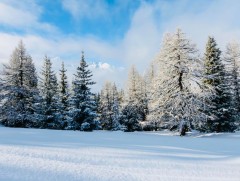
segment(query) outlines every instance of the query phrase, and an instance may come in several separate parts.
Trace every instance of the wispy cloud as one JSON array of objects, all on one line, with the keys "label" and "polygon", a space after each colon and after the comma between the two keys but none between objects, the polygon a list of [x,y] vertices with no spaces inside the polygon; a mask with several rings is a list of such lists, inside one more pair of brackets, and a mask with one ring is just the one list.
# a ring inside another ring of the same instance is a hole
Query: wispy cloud
[{"label": "wispy cloud", "polygon": [[102,18],[108,14],[108,6],[106,2],[107,1],[97,0],[87,0],[89,1],[81,0],[62,0],[62,4],[65,9],[76,19],[78,20],[84,17],[85,18]]},{"label": "wispy cloud", "polygon": [[42,8],[35,1],[25,0],[27,1],[2,0],[0,3],[0,22],[1,26],[9,28],[11,28],[14,30],[20,30],[24,32],[25,33],[39,33],[39,31],[44,32],[50,33],[54,33],[58,32],[58,28],[48,23],[40,21],[40,17],[43,12]]},{"label": "wispy cloud", "polygon": [[[170,3],[163,8],[159,8],[158,12],[159,11],[167,17],[167,20],[162,23],[158,25],[162,26],[164,31],[173,31],[178,27],[182,28],[191,38],[196,43],[197,43],[199,48],[203,51],[208,35],[215,36],[218,43],[221,48],[224,48],[226,43],[232,39],[236,39],[240,40],[240,23],[237,19],[240,15],[240,2],[237,0],[215,0],[207,1],[209,0],[198,1],[184,0],[182,1],[177,1],[174,3]],[[161,7],[161,3],[159,0],[155,6],[156,7]]]},{"label": "wispy cloud", "polygon": [[71,14],[75,19],[76,20],[80,20],[84,18],[89,19],[110,19],[117,15],[121,15],[121,17],[125,17],[125,11],[130,8],[130,10],[133,4],[137,5],[140,4],[141,0],[133,0],[135,1],[129,0],[123,0],[125,1],[119,0],[110,1],[98,0],[62,0],[62,4],[63,8]]}]

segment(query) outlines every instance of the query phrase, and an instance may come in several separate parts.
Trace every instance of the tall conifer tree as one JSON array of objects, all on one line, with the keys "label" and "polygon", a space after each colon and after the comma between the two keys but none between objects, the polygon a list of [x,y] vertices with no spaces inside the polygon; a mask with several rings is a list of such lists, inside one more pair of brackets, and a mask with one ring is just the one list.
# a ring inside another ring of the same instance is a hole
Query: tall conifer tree
[{"label": "tall conifer tree", "polygon": [[199,88],[198,84],[200,80],[197,75],[199,71],[200,63],[195,46],[186,38],[184,33],[179,29],[173,34],[167,34],[165,37],[159,58],[158,62],[161,64],[160,70],[157,73],[153,81],[153,86],[154,90],[150,102],[150,113],[148,117],[148,120],[154,123],[158,126],[163,128],[167,128],[171,130],[178,130],[181,135],[185,135],[185,131],[193,129],[192,123],[198,121],[196,120],[201,120],[201,113],[199,110],[201,103],[197,96],[197,91]]},{"label": "tall conifer tree", "polygon": [[233,89],[232,92],[232,105],[237,113],[239,114],[240,112],[240,47],[238,43],[234,42],[227,44],[226,51],[224,55],[224,59],[226,63],[227,79],[229,86],[229,87]]},{"label": "tall conifer tree", "polygon": [[63,61],[61,66],[60,73],[60,80],[58,86],[59,98],[58,103],[59,103],[58,107],[59,113],[59,119],[62,119],[62,127],[63,129],[67,129],[70,123],[70,119],[68,115],[70,105],[69,98],[70,96],[68,84],[66,72],[68,71],[65,68],[64,63]]},{"label": "tall conifer tree", "polygon": [[147,112],[147,104],[145,87],[145,83],[143,79],[134,66],[132,66],[129,72],[128,78],[128,82],[127,93],[126,91],[127,96],[125,104],[122,110],[121,123],[123,125],[127,128],[125,131],[130,131],[141,130],[140,122],[145,121]]},{"label": "tall conifer tree", "polygon": [[13,52],[11,57],[9,63],[4,65],[4,70],[1,77],[1,88],[0,97],[2,102],[0,111],[1,119],[4,125],[8,126],[19,127],[31,127],[37,119],[34,117],[35,109],[35,105],[37,101],[38,95],[37,85],[38,83],[35,67],[32,60],[31,56],[27,54],[25,47],[21,40],[18,45]]},{"label": "tall conifer tree", "polygon": [[231,94],[228,87],[227,82],[226,75],[226,71],[221,59],[221,52],[217,45],[216,41],[213,37],[209,37],[206,47],[204,67],[205,67],[204,72],[204,81],[205,86],[212,90],[212,98],[210,101],[205,103],[209,106],[206,106],[206,111],[208,115],[207,121],[205,127],[206,131],[215,132],[234,131],[234,117],[232,113],[231,101]]},{"label": "tall conifer tree", "polygon": [[68,111],[69,103],[68,99],[69,97],[69,92],[68,87],[67,74],[66,76],[67,69],[66,71],[63,61],[62,64],[60,72],[59,90],[60,95],[58,96],[60,96],[60,100],[63,114],[64,114]]},{"label": "tall conifer tree", "polygon": [[102,90],[101,89],[100,100],[100,106],[99,104],[100,112],[101,114],[100,119],[102,126],[103,129],[110,130],[116,130],[120,129],[119,118],[120,114],[119,109],[119,98],[117,89],[116,85],[111,83],[112,82],[106,82]]},{"label": "tall conifer tree", "polygon": [[74,129],[79,129],[89,131],[96,128],[95,120],[96,114],[96,105],[94,99],[94,95],[91,91],[91,90],[90,86],[96,83],[92,80],[92,72],[89,70],[87,62],[85,61],[84,52],[82,52],[82,55],[79,68],[77,66],[77,71],[75,75],[74,74],[75,77],[73,81],[73,95],[71,99],[71,100],[73,107],[72,114],[74,126],[73,125]]},{"label": "tall conifer tree", "polygon": [[41,74],[40,89],[41,94],[42,98],[42,114],[46,117],[45,120],[46,121],[43,127],[57,129],[61,129],[61,120],[59,120],[59,103],[57,78],[56,75],[52,69],[52,63],[49,57],[45,56],[44,61],[44,63]]}]

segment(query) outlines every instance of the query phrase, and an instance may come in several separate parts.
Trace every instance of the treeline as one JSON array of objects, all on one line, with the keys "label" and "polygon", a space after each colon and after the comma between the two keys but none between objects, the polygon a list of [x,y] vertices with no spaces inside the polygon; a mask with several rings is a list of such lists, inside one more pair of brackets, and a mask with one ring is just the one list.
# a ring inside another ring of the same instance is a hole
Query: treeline
[{"label": "treeline", "polygon": [[187,131],[198,130],[202,132],[233,132],[240,128],[239,114],[240,110],[240,46],[236,43],[230,43],[226,46],[226,50],[222,53],[213,37],[208,38],[204,55],[200,55],[194,44],[179,29],[174,33],[169,33],[164,36],[161,49],[156,59],[152,63],[144,75],[139,74],[134,66],[130,69],[126,90],[119,90],[115,84],[107,81],[99,94],[93,94],[90,87],[96,83],[92,81],[92,73],[89,69],[84,57],[84,52],[70,87],[68,82],[64,63],[59,73],[60,80],[57,80],[56,74],[52,69],[51,59],[45,57],[41,73],[38,79],[31,56],[27,54],[26,49],[21,41],[13,53],[8,64],[4,65],[0,82],[1,89],[0,96],[0,120],[3,125],[13,127],[22,127],[77,130],[90,131],[95,129],[133,131],[154,131],[167,129],[173,131],[178,131],[181,135],[185,135]]},{"label": "treeline", "polygon": [[60,76],[60,80],[58,82],[56,74],[52,69],[52,64],[50,59],[46,55],[39,79],[34,64],[30,55],[28,55],[22,42],[22,40],[12,54],[8,64],[4,64],[3,70],[1,73],[1,79],[0,83],[1,91],[0,96],[1,100],[0,119],[2,124],[6,126],[13,127],[38,128],[61,129],[68,129],[90,131],[94,129],[100,129],[100,123],[96,120],[97,116],[96,111],[97,109],[94,95],[91,91],[89,86],[95,83],[91,80],[92,74],[88,67],[83,54],[79,65],[74,76],[71,89],[69,88],[64,63],[62,63],[62,67],[59,72]]}]

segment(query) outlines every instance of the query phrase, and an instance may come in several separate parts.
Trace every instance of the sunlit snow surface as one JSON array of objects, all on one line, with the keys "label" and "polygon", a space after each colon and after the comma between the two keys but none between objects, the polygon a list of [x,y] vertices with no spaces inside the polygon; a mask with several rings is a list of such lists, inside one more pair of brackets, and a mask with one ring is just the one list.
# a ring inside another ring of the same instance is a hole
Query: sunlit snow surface
[{"label": "sunlit snow surface", "polygon": [[21,129],[0,127],[0,181],[9,181],[14,180],[18,181],[25,180],[43,181],[50,180],[65,180],[69,181],[74,180],[86,181],[91,180],[95,181],[102,180],[116,181],[153,180],[162,181],[167,180],[180,181],[195,180],[199,181],[230,180],[240,181],[240,132],[232,134],[213,134],[197,135],[189,137],[181,137],[172,135],[168,132],[137,132],[131,133],[99,131],[89,132],[69,131],[63,131],[32,129]]}]

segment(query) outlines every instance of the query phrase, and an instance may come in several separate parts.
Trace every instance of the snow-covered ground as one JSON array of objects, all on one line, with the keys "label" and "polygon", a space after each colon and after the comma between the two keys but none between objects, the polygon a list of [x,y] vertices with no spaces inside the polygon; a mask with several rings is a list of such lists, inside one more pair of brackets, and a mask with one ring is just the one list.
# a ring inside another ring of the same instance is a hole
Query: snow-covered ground
[{"label": "snow-covered ground", "polygon": [[183,181],[191,180],[202,181],[207,180],[211,181],[218,180],[225,180],[240,181],[240,133],[228,134],[211,134],[188,137],[171,136],[168,132],[136,132],[132,133],[100,131],[88,132],[29,129],[21,129],[0,127],[0,181],[23,180],[45,181],[48,180],[65,180],[69,181],[74,180],[94,180],[92,181],[103,180],[116,181],[127,180],[131,181],[138,180],[149,181],[153,180],[162,181],[166,180]]}]

